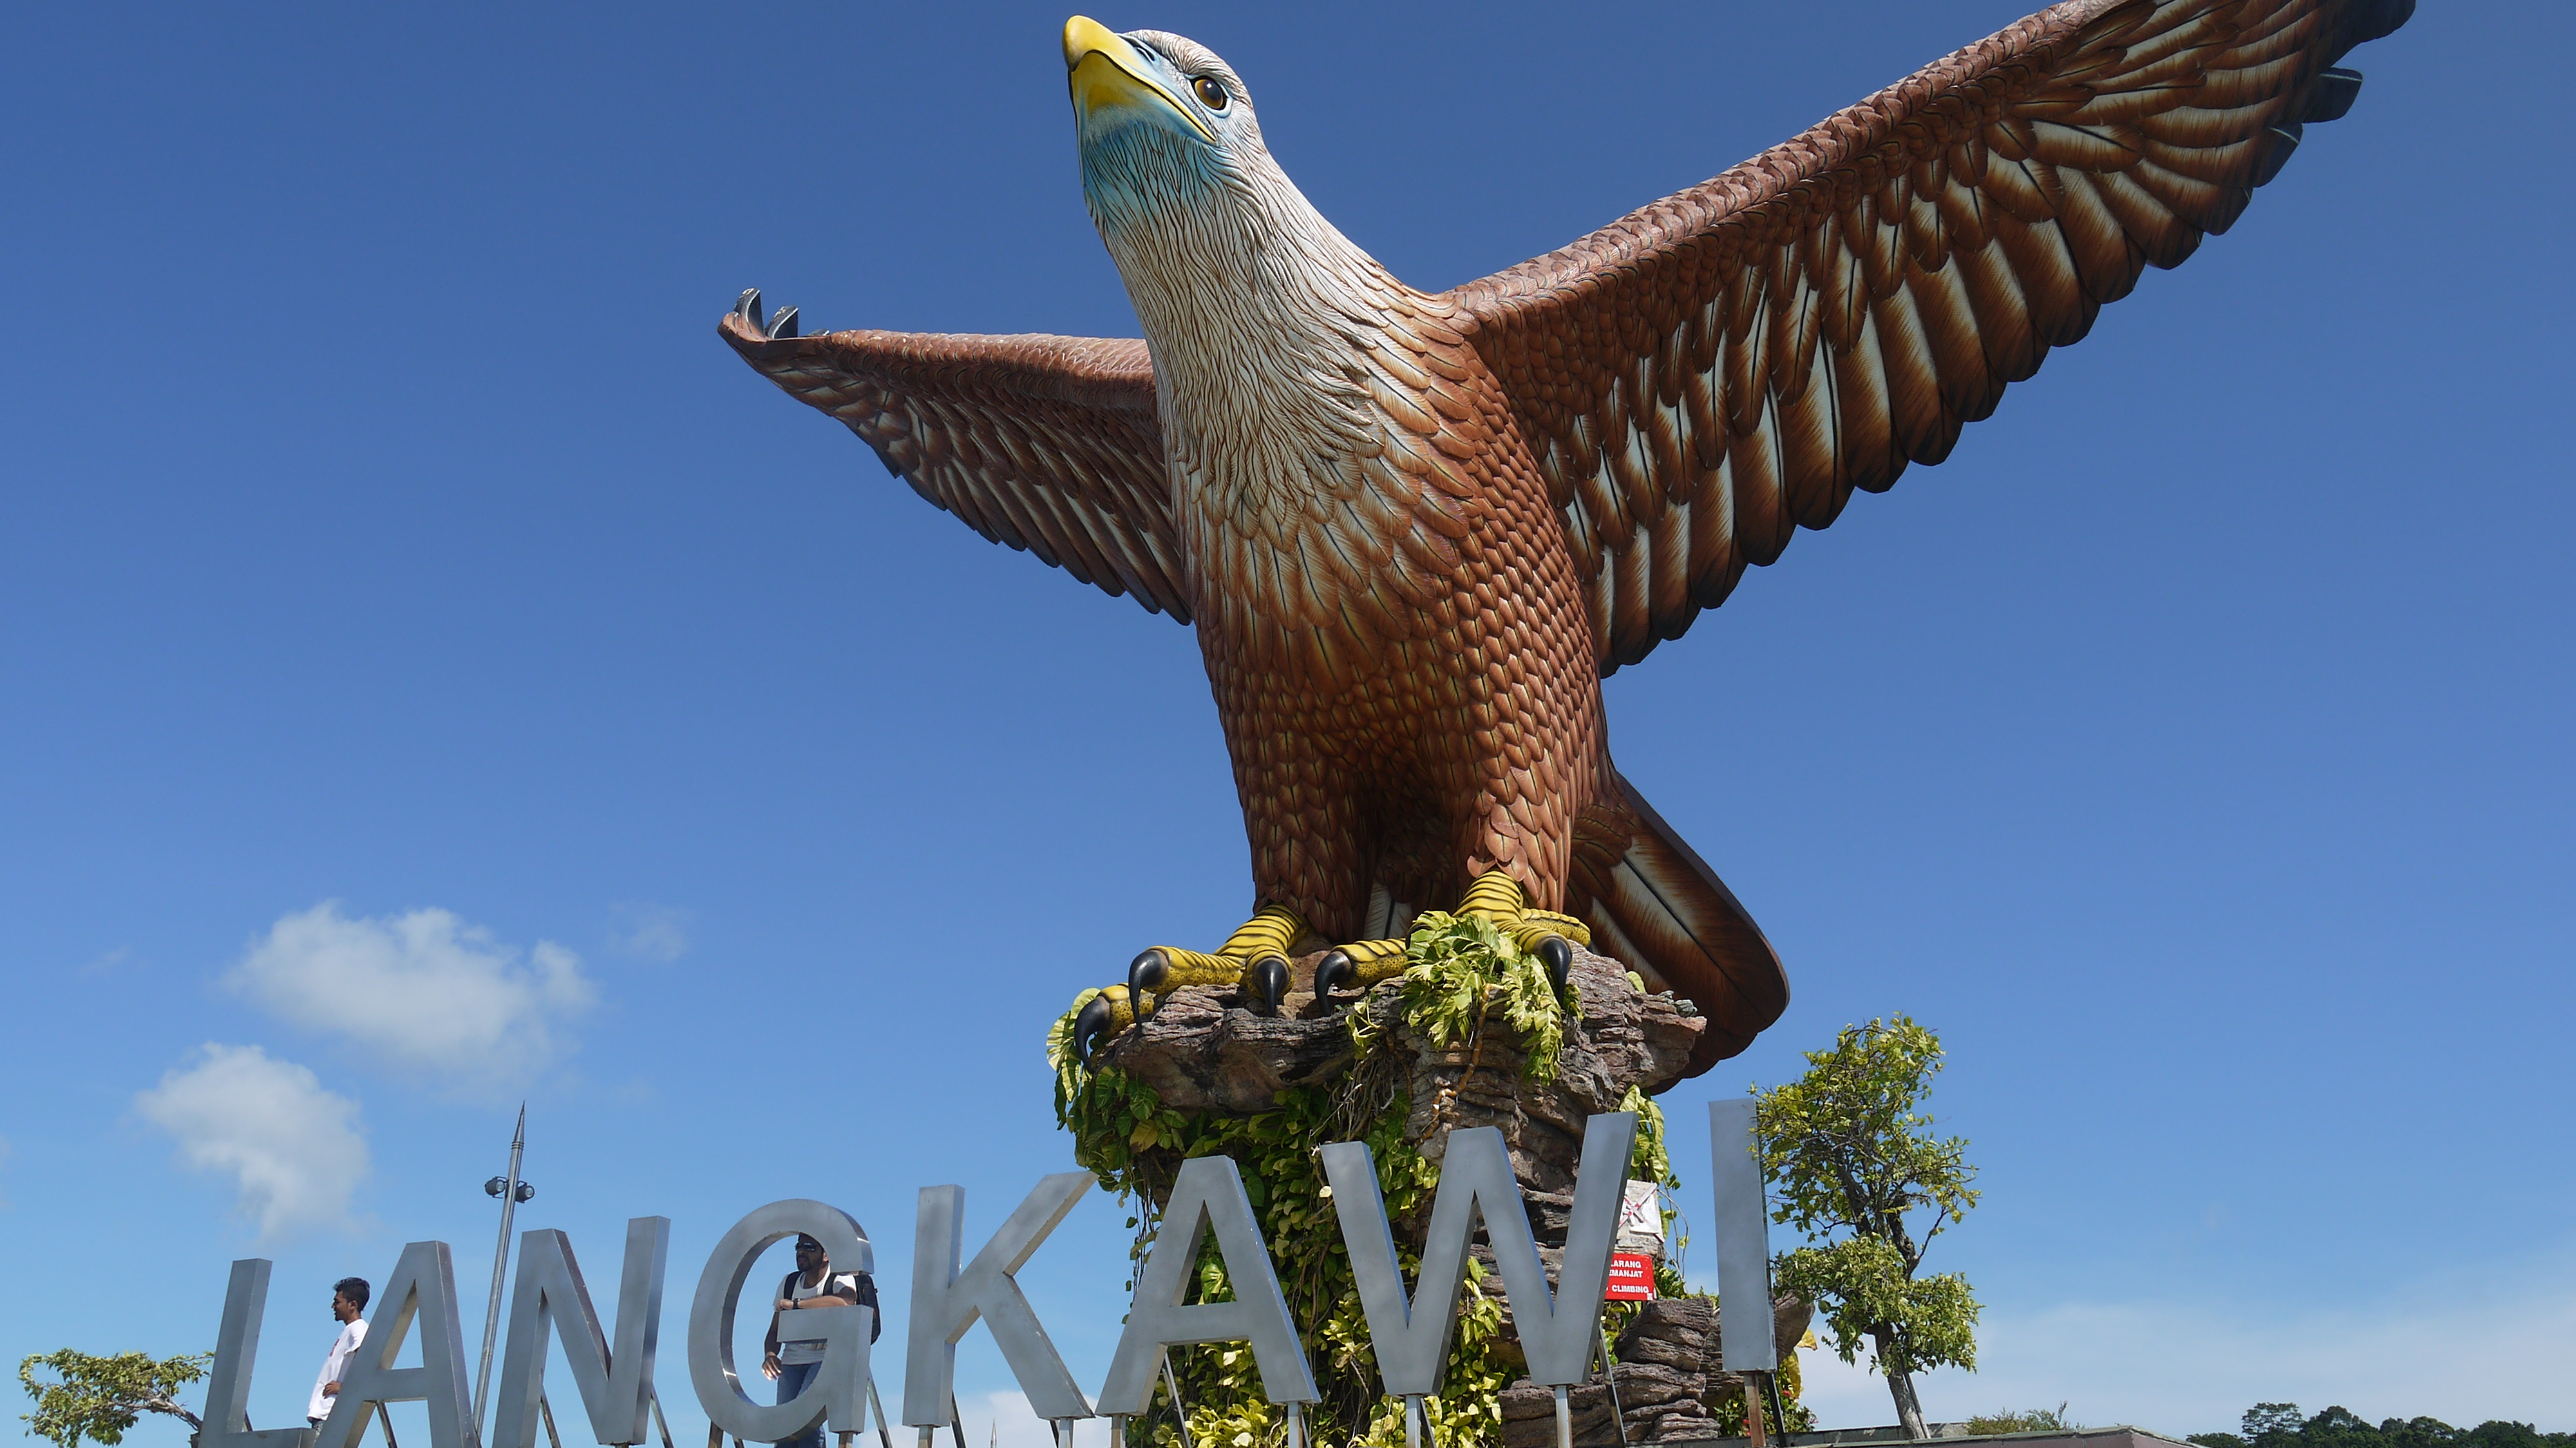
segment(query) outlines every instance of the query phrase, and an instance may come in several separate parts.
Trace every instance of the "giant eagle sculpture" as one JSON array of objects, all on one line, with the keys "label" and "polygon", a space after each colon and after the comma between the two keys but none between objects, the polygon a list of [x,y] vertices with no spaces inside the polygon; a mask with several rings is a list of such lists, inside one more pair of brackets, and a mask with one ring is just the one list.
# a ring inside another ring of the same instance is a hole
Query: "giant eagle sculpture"
[{"label": "giant eagle sculpture", "polygon": [[1086,202],[1142,321],[1143,340],[838,332],[806,336],[747,291],[721,332],[755,369],[852,429],[922,496],[984,534],[1196,628],[1236,778],[1251,850],[1255,916],[1214,952],[1156,946],[1077,1025],[1083,1047],[1180,984],[1237,983],[1275,1009],[1288,987],[1288,956],[1324,950],[1311,984],[1324,999],[1402,968],[1402,923],[1425,904],[1478,910],[1563,974],[1570,940],[1598,945],[1708,1018],[1693,1071],[1739,1051],[1787,1005],[1783,967],[1742,904],[1612,765],[1599,680],[1678,635],[1804,528],[1828,527],[1855,490],[1884,491],[1911,462],[1931,463],[2152,266],[2170,269],[2231,223],[2315,124],[2344,114],[2361,80],[2336,62],[2406,20],[2413,0],[2074,0],[1963,49],[1765,153],[1539,258],[1441,294],[1408,287],[1322,217],[1270,156],[1241,76],[1190,39],[1072,19],[1063,32]]}]

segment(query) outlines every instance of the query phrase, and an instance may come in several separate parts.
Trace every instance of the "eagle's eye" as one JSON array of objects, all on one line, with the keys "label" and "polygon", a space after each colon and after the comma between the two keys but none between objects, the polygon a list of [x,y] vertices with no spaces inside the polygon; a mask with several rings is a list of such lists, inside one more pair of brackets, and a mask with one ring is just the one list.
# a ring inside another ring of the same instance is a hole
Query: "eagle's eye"
[{"label": "eagle's eye", "polygon": [[1212,77],[1202,76],[1194,79],[1192,84],[1197,97],[1212,111],[1222,112],[1229,103],[1229,95],[1224,85]]}]

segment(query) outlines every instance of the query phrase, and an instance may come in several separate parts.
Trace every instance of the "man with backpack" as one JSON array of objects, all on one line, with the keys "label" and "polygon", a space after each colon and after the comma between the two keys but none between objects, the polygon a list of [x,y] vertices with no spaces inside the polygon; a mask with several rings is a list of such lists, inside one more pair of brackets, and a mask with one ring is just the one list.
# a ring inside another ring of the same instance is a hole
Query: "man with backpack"
[{"label": "man with backpack", "polygon": [[[797,1269],[786,1275],[775,1296],[773,1320],[764,1343],[763,1375],[777,1382],[777,1401],[784,1405],[799,1396],[818,1370],[824,1355],[824,1340],[795,1338],[793,1324],[782,1321],[796,1311],[838,1306],[865,1306],[871,1310],[871,1343],[882,1333],[877,1294],[869,1272],[833,1272],[819,1240],[800,1233],[795,1250]],[[777,1448],[822,1448],[822,1428],[819,1423],[802,1436],[783,1441]]]}]

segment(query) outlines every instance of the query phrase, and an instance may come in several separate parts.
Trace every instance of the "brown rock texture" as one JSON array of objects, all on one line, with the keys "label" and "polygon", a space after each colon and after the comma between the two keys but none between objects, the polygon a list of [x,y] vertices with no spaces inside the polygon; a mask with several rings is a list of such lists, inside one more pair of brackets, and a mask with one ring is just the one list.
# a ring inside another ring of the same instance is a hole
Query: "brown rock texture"
[{"label": "brown rock texture", "polygon": [[[1615,1110],[1632,1085],[1655,1095],[1682,1078],[1706,1024],[1670,993],[1644,994],[1617,961],[1578,949],[1571,974],[1581,997],[1581,1019],[1568,1021],[1555,1080],[1541,1084],[1525,1080],[1526,1052],[1498,1015],[1475,1042],[1436,1050],[1405,1027],[1398,983],[1383,983],[1356,1005],[1318,1007],[1308,987],[1315,956],[1296,961],[1291,988],[1277,1016],[1263,1016],[1233,987],[1186,987],[1164,1000],[1154,1016],[1106,1043],[1097,1060],[1145,1082],[1174,1110],[1248,1115],[1271,1109],[1277,1091],[1340,1081],[1346,1088],[1403,1087],[1412,1101],[1406,1136],[1435,1161],[1451,1128],[1492,1125],[1503,1130],[1525,1191],[1570,1198],[1585,1117]],[[1406,1064],[1401,1077],[1378,1083],[1348,1080],[1356,1057],[1349,1011],[1366,1011],[1374,1029],[1389,1033],[1390,1057]]]},{"label": "brown rock texture", "polygon": [[[1710,1439],[1719,1436],[1714,1409],[1742,1392],[1743,1377],[1720,1370],[1719,1305],[1711,1299],[1693,1297],[1645,1302],[1615,1340],[1614,1386],[1591,1382],[1569,1392],[1574,1440],[1579,1444],[1619,1443],[1646,1444]],[[1554,1448],[1553,1390],[1524,1383],[1503,1392],[1504,1448]],[[1812,1305],[1786,1294],[1771,1303],[1772,1332],[1776,1351],[1785,1358],[1802,1338],[1812,1317]]]}]

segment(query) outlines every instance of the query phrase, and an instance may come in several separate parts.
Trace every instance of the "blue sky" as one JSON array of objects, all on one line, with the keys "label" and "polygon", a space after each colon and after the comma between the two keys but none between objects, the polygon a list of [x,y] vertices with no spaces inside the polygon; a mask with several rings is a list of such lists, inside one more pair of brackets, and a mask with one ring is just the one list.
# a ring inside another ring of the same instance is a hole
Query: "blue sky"
[{"label": "blue sky", "polygon": [[[1048,1111],[1045,1024],[1147,942],[1215,940],[1248,905],[1240,817],[1189,634],[981,539],[897,485],[850,436],[747,371],[713,335],[743,285],[826,326],[1133,335],[1133,314],[1080,206],[1053,8],[12,10],[0,19],[1,257],[22,318],[0,366],[0,1186],[0,1353],[209,1346],[230,1259],[278,1260],[254,1420],[291,1421],[328,1337],[327,1282],[386,1273],[405,1240],[444,1238],[479,1301],[511,1109],[530,1101],[528,1226],[565,1227],[607,1292],[626,1215],[675,1219],[664,1386],[683,1442],[700,1428],[676,1330],[707,1246],[746,1209],[789,1194],[837,1201],[877,1231],[882,1277],[907,1281],[914,1190],[961,1181],[975,1240],[1069,1151]],[[1901,1009],[1941,1030],[1954,1056],[1934,1106],[1983,1169],[1986,1203],[1933,1253],[1986,1302],[1983,1370],[1924,1381],[1933,1416],[2066,1399],[2079,1419],[2204,1431],[2260,1399],[2576,1429],[2567,903],[2576,857],[2566,392],[2568,173],[2552,142],[2576,19],[2563,6],[2438,5],[2355,57],[2370,83],[2227,235],[2115,308],[1934,468],[1852,508],[1608,690],[1619,763],[1752,907],[1790,965],[1794,1003],[1750,1052],[1668,1095],[1691,1207],[1706,1194],[1701,1102],[1789,1075],[1842,1024]],[[1412,283],[1440,289],[1514,263],[1728,165],[2021,13],[2006,1],[1843,5],[1161,7],[1099,17],[1201,38],[1245,74],[1275,153],[1327,216]],[[1080,1380],[1097,1385],[1119,1316],[1123,1212],[1095,1197],[1023,1276]],[[1875,1382],[1811,1368],[1830,1424],[1887,1421]],[[960,1363],[972,1420],[1010,1385],[980,1333]],[[827,1059],[847,1089],[818,1103],[789,1087]]]}]

